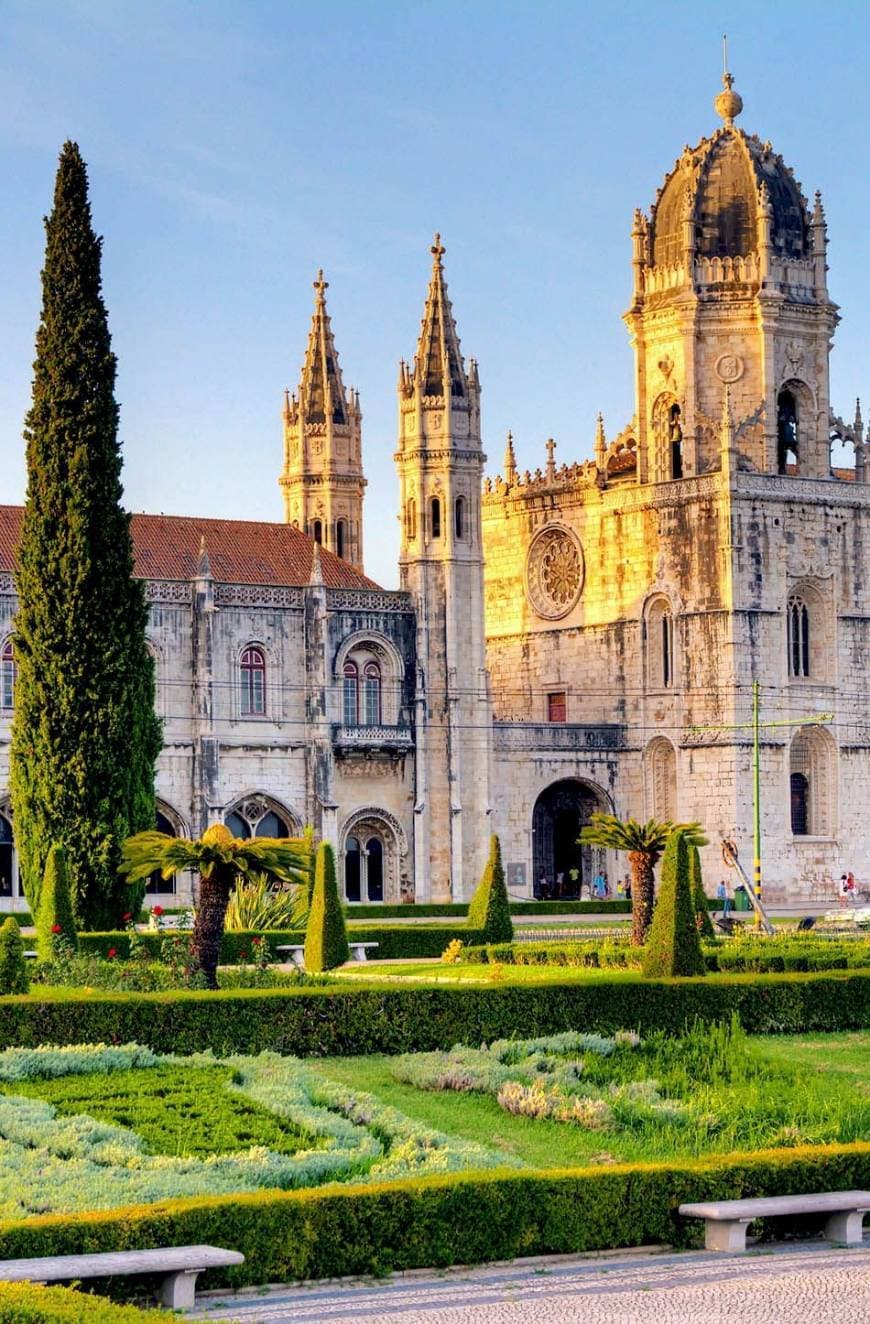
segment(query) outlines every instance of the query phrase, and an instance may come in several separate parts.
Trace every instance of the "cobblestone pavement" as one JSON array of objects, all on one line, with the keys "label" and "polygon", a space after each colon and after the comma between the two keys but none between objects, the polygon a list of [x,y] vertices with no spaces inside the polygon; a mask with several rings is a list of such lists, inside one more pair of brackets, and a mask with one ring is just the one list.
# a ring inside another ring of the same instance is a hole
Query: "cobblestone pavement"
[{"label": "cobblestone pavement", "polygon": [[261,1295],[249,1290],[235,1297],[203,1298],[196,1319],[236,1320],[243,1324],[451,1324],[693,1324],[851,1324],[870,1322],[870,1244],[862,1248],[850,1250],[810,1247],[760,1252],[738,1257],[697,1253],[587,1259],[453,1271],[440,1275],[407,1275],[381,1284],[341,1283],[325,1286],[273,1288]]}]

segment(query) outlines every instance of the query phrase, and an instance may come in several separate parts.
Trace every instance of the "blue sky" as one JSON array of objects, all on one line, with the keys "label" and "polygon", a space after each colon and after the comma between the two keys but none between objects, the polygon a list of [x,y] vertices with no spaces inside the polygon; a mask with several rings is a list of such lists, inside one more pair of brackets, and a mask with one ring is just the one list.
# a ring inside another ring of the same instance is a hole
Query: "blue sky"
[{"label": "blue sky", "polygon": [[25,491],[21,423],[28,403],[46,210],[60,144],[73,136],[89,164],[95,224],[105,238],[104,282],[119,370],[127,502],[130,509],[280,520],[281,394],[298,380],[319,265],[330,282],[328,298],[345,380],[361,391],[367,474],[367,570],[384,584],[394,585],[398,537],[394,468],[397,359],[413,352],[427,282],[431,236],[438,228],[447,247],[446,269],[464,351],[480,360],[488,471],[500,469],[506,429],[513,428],[520,467],[542,465],[547,435],[557,438],[559,460],[589,456],[599,408],[613,436],[633,413],[631,360],[620,316],[629,299],[631,210],[648,206],[673,159],[717,124],[711,102],[721,83],[721,34],[727,28],[732,68],[745,104],[742,126],[772,140],[810,194],[822,188],[830,228],[830,287],[844,315],[831,364],[836,410],[851,415],[855,394],[870,393],[864,323],[870,303],[868,142],[870,138],[870,6],[850,3],[598,3],[333,0],[328,6],[266,0],[66,0],[0,0],[0,156],[4,204],[0,212],[0,501],[20,501]]}]

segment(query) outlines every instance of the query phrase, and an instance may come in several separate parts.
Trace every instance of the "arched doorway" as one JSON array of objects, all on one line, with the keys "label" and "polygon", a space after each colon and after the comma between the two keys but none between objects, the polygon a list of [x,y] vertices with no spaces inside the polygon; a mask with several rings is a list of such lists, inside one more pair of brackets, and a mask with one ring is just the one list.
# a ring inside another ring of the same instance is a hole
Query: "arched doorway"
[{"label": "arched doorway", "polygon": [[573,779],[565,779],[550,786],[539,796],[533,811],[533,891],[536,896],[544,889],[549,896],[578,897],[583,890],[589,895],[593,878],[604,869],[605,852],[598,848],[578,845],[578,836],[594,812],[607,812],[609,806],[604,792],[590,784]]}]

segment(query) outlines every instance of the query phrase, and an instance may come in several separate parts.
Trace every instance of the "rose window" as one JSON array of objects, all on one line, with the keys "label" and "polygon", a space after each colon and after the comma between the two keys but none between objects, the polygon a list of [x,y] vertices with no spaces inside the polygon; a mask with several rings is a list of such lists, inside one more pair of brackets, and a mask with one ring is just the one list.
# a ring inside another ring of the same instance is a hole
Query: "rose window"
[{"label": "rose window", "polygon": [[535,537],[529,550],[526,572],[526,584],[528,597],[537,614],[546,619],[558,619],[572,610],[581,595],[584,577],[583,555],[579,542],[571,531],[558,525],[543,528]]}]

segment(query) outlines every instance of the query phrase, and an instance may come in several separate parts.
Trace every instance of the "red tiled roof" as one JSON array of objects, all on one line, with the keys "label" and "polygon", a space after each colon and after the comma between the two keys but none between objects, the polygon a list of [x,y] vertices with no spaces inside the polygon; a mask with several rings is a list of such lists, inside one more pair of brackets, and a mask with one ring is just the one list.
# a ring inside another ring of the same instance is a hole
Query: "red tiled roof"
[{"label": "red tiled roof", "polygon": [[[220,583],[297,586],[309,583],[314,541],[291,525],[180,516],[134,514],[132,520],[136,574],[144,579],[189,580],[195,577],[201,537],[205,537],[212,577]],[[377,584],[322,547],[319,555],[324,583],[329,587],[379,589]],[[13,570],[23,511],[21,506],[0,506],[0,572]]]}]

